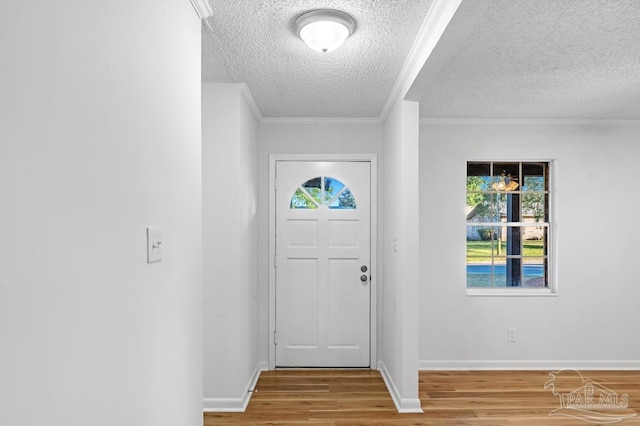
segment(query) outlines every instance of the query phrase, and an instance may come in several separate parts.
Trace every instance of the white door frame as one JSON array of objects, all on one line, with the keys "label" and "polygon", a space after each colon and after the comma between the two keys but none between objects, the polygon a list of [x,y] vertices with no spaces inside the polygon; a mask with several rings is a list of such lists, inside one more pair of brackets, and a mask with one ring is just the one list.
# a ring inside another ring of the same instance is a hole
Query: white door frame
[{"label": "white door frame", "polygon": [[355,161],[365,161],[371,163],[371,240],[370,247],[371,253],[370,274],[372,278],[370,282],[370,369],[377,369],[377,300],[378,288],[377,284],[379,275],[378,270],[377,234],[378,222],[377,210],[378,211],[377,153],[365,153],[361,154],[270,154],[269,159],[269,255],[268,259],[269,267],[269,337],[268,364],[270,371],[276,368],[276,356],[274,335],[276,324],[275,320],[276,308],[275,279],[276,278],[274,261],[276,253],[275,239],[276,235],[276,214],[275,183],[276,161],[338,161],[342,162]]}]

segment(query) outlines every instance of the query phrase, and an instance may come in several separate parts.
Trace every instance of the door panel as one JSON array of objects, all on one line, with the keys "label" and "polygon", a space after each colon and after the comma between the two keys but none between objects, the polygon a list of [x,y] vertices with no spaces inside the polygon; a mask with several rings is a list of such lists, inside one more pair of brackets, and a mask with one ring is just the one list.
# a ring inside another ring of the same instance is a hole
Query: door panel
[{"label": "door panel", "polygon": [[329,307],[328,343],[330,347],[355,347],[353,342],[358,342],[356,314],[357,310],[352,307],[357,306],[358,298],[357,287],[350,284],[358,280],[356,272],[358,270],[357,259],[330,259],[328,264],[329,268],[329,298],[333,303]]},{"label": "door panel", "polygon": [[277,161],[276,169],[276,365],[283,367],[368,367],[370,363],[370,295],[369,274],[361,271],[362,266],[370,267],[370,162],[301,162]]},{"label": "door panel", "polygon": [[282,302],[288,304],[288,309],[290,321],[290,327],[289,344],[293,347],[317,347],[317,301],[318,285],[317,276],[318,262],[314,259],[289,259],[288,263],[289,281],[297,283],[297,285],[288,287],[289,292],[285,295],[286,299]]}]

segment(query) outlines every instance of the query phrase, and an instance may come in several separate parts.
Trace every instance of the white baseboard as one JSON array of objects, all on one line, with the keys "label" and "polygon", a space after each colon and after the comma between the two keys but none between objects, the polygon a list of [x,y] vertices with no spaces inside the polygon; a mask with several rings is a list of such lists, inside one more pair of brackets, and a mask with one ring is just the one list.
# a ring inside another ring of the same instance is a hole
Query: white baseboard
[{"label": "white baseboard", "polygon": [[384,362],[379,362],[378,368],[381,373],[382,377],[396,407],[398,413],[423,413],[420,400],[419,398],[412,399],[406,398],[402,398]]},{"label": "white baseboard", "polygon": [[553,370],[566,369],[589,370],[640,370],[640,360],[542,360],[538,361],[530,360],[423,360],[419,362],[419,370]]},{"label": "white baseboard", "polygon": [[242,397],[234,398],[203,398],[203,412],[244,412],[247,407],[258,380],[262,371],[268,370],[268,365],[262,362],[259,362],[250,379],[245,389],[245,391]]}]

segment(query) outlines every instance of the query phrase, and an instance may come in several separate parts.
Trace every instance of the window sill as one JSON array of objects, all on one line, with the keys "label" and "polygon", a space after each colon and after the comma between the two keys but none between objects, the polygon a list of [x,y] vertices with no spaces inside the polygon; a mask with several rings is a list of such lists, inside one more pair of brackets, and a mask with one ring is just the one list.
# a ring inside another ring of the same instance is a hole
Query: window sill
[{"label": "window sill", "polygon": [[517,287],[513,288],[467,288],[466,292],[467,296],[495,296],[502,297],[500,296],[517,297],[554,297],[558,296],[557,292],[552,291],[550,288],[522,288]]}]

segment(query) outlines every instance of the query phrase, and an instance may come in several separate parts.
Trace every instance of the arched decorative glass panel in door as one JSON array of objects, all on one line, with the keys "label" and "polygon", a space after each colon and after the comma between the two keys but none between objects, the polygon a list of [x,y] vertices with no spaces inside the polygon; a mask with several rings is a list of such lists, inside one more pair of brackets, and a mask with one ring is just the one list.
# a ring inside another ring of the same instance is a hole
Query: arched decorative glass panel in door
[{"label": "arched decorative glass panel in door", "polygon": [[327,176],[322,177],[316,177],[305,182],[296,189],[291,199],[290,204],[290,209],[316,209],[320,206],[323,205],[331,209],[356,209],[356,204],[355,199],[352,193],[346,185],[337,179]]}]

